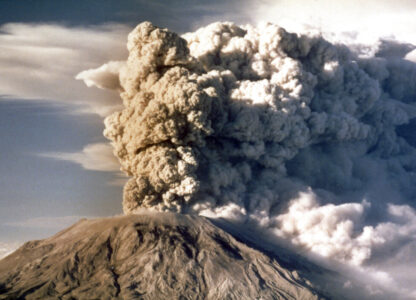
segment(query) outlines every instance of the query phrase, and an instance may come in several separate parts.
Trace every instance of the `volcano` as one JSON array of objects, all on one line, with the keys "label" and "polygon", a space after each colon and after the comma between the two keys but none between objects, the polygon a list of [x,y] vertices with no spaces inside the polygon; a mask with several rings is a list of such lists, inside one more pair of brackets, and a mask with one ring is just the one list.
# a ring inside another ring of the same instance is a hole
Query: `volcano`
[{"label": "volcano", "polygon": [[306,278],[302,278],[296,270],[285,268],[277,258],[248,246],[203,217],[170,213],[144,213],[142,214],[89,220],[84,219],[48,239],[28,242],[12,254],[0,261],[0,299],[208,299],[319,299],[323,297]]}]

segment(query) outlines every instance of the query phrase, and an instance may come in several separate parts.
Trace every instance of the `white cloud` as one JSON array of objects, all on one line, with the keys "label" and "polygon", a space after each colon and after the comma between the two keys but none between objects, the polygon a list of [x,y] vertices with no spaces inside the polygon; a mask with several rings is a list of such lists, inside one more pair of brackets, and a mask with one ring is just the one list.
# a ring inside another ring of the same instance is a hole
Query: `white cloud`
[{"label": "white cloud", "polygon": [[115,186],[124,186],[127,182],[129,178],[128,176],[121,172],[117,174],[116,178],[108,182],[108,185]]},{"label": "white cloud", "polygon": [[81,151],[77,152],[67,153],[69,152],[53,152],[43,153],[39,155],[43,157],[72,162],[81,165],[84,169],[89,170],[98,171],[113,172],[117,172],[121,169],[116,157],[113,154],[113,149],[109,144],[105,143],[87,144]]},{"label": "white cloud", "polygon": [[[382,292],[379,287],[388,287],[390,291],[400,294],[404,299],[408,296],[413,299],[416,294],[414,287],[414,267],[416,243],[416,211],[411,206],[387,204],[387,219],[372,226],[364,224],[366,211],[370,209],[370,204],[365,201],[361,203],[328,204],[320,205],[314,192],[300,193],[299,197],[290,204],[287,212],[274,218],[269,222],[273,233],[297,246],[310,252],[342,262],[352,267],[349,271],[351,278],[357,277],[364,278],[368,281],[368,292],[372,294]],[[352,284],[347,282],[344,288],[350,288]]]},{"label": "white cloud", "polygon": [[325,257],[330,257],[343,262],[347,262],[356,265],[360,265],[371,256],[371,249],[374,244],[384,243],[386,241],[382,237],[374,233],[374,228],[367,226],[362,228],[361,232],[357,233],[356,225],[362,219],[365,208],[369,206],[367,202],[359,203],[347,203],[339,205],[329,204],[321,206],[317,203],[316,196],[311,192],[307,193],[300,193],[299,198],[293,201],[290,206],[287,213],[280,215],[275,218],[278,224],[277,228],[273,231],[279,236],[288,239],[293,243]]},{"label": "white cloud", "polygon": [[305,0],[299,0],[295,1],[287,0],[278,1],[264,0],[258,5],[257,11],[253,11],[256,21],[269,21],[274,22],[282,26],[291,31],[303,31],[305,27],[314,28],[327,33],[356,32],[367,43],[371,43],[370,39],[381,37],[393,36],[400,40],[411,42],[416,44],[416,34],[414,30],[416,26],[416,2],[409,0],[400,0],[396,1],[384,0],[369,0],[365,1],[355,0],[343,0],[339,1],[323,0],[317,0],[313,1]]},{"label": "white cloud", "polygon": [[86,218],[90,218],[92,217],[80,216],[64,216],[60,217],[43,217],[27,219],[26,220],[6,223],[7,226],[18,227],[32,228],[45,229],[53,229],[60,230],[72,225],[77,222],[81,219]]},{"label": "white cloud", "polygon": [[416,242],[416,211],[408,205],[397,205],[389,204],[387,210],[389,217],[387,221],[381,222],[374,226],[364,225],[365,210],[370,208],[370,204],[365,201],[361,203],[346,203],[337,205],[333,204],[320,205],[315,195],[310,191],[306,193],[300,193],[299,198],[292,201],[287,212],[274,218],[276,223],[274,231],[278,236],[289,240],[294,244],[305,248],[320,255],[358,266],[362,265],[369,260],[386,260],[393,256],[385,249],[404,248],[407,244],[402,241],[406,240]]},{"label": "white cloud", "polygon": [[406,59],[408,60],[416,63],[416,50],[414,50],[410,52],[405,56],[405,60]]},{"label": "white cloud", "polygon": [[1,259],[12,253],[14,251],[20,246],[20,243],[15,243],[17,242],[11,243],[0,242],[0,259]]},{"label": "white cloud", "polygon": [[12,98],[58,101],[83,107],[79,111],[99,114],[103,116],[114,110],[121,102],[117,93],[95,89],[89,89],[81,82],[74,79],[77,74],[83,70],[99,66],[110,59],[124,59],[126,55],[125,45],[126,33],[130,30],[126,26],[115,24],[81,28],[47,24],[7,24],[0,27],[0,90],[2,94]]}]

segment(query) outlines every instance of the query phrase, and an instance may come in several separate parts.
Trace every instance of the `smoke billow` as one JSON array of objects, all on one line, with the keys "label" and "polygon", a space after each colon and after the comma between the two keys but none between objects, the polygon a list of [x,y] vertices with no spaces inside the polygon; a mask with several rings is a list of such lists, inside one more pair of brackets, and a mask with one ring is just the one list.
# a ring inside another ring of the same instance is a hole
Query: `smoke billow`
[{"label": "smoke billow", "polygon": [[416,115],[416,64],[404,56],[415,48],[384,42],[378,51],[360,51],[360,47],[332,44],[320,36],[293,34],[273,24],[238,26],[231,23],[216,23],[181,36],[146,22],[137,26],[128,36],[129,57],[125,63],[112,63],[111,75],[119,70],[119,78],[103,74],[109,66],[84,72],[80,78],[99,87],[110,87],[121,90],[124,109],[105,118],[105,136],[111,140],[123,171],[132,176],[124,188],[123,208],[126,215],[144,207],[163,211],[169,210],[252,220],[299,245],[325,256],[358,265],[371,260],[372,251],[382,253],[379,247],[416,234],[416,215],[406,199],[415,199],[416,155],[412,120]]}]

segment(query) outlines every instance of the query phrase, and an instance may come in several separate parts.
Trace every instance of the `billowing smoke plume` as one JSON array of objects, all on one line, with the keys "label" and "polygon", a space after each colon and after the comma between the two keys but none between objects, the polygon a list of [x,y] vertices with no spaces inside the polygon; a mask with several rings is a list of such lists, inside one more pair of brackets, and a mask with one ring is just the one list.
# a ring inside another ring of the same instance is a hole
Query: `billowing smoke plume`
[{"label": "billowing smoke plume", "polygon": [[[105,135],[111,140],[124,172],[132,177],[124,188],[123,208],[127,215],[142,207],[255,220],[262,226],[269,228],[278,235],[320,254],[360,265],[371,258],[371,253],[387,243],[397,241],[390,233],[398,229],[399,238],[409,238],[415,234],[416,215],[407,201],[416,197],[416,163],[415,138],[412,128],[416,114],[416,64],[405,55],[415,48],[386,42],[379,45],[379,50],[333,44],[318,36],[292,34],[275,25],[237,26],[231,23],[216,23],[181,36],[146,22],[137,26],[128,36],[129,56],[126,63],[116,63],[83,73],[82,78],[89,84],[120,89],[125,109],[106,118]],[[119,79],[101,74],[111,66],[112,75],[120,67]],[[386,222],[377,225],[382,217]]]}]

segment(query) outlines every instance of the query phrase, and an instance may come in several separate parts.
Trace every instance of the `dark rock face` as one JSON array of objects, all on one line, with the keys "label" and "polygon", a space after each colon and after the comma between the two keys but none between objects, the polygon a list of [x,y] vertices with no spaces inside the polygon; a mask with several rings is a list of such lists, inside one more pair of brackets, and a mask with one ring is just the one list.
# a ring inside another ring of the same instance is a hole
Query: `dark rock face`
[{"label": "dark rock face", "polygon": [[274,259],[235,240],[232,236],[215,226],[205,218],[169,213],[145,213],[136,215],[89,220],[82,220],[69,228],[48,239],[28,242],[14,253],[0,261],[0,299],[162,299],[319,299],[320,297],[309,282],[301,278],[297,273],[284,268]]}]

